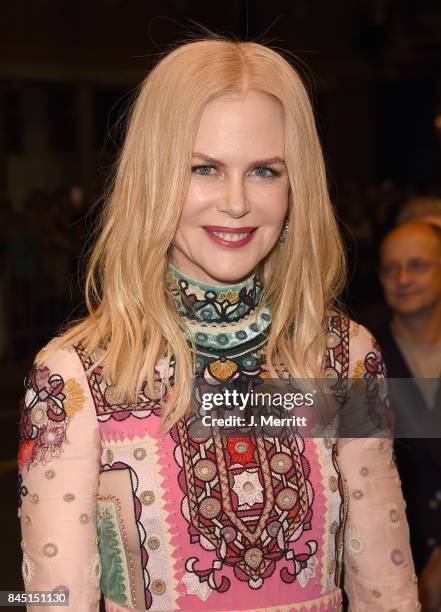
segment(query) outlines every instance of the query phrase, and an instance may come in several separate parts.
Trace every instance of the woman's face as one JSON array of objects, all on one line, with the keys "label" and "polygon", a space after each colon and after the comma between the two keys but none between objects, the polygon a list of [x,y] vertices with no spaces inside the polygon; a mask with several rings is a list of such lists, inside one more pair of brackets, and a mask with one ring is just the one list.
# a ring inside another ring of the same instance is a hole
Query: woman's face
[{"label": "woman's face", "polygon": [[203,282],[224,285],[235,283],[245,278],[269,252],[278,240],[288,208],[289,182],[284,157],[284,130],[282,109],[277,102],[265,94],[250,92],[244,96],[225,95],[208,104],[203,112],[194,145],[191,181],[184,201],[182,214],[173,244],[171,262],[183,273]]}]

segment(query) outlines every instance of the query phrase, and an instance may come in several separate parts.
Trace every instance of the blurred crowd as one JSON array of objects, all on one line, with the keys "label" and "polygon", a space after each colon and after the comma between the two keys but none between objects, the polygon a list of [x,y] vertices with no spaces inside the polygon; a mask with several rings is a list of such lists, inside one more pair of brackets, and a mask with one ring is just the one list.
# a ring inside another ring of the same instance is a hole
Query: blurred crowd
[{"label": "blurred crowd", "polygon": [[423,215],[429,210],[439,215],[441,211],[441,197],[436,188],[420,190],[416,185],[396,186],[390,181],[386,180],[380,183],[364,189],[354,181],[346,181],[334,199],[337,216],[345,243],[348,262],[348,276],[347,287],[342,299],[352,317],[370,328],[376,326],[379,320],[384,321],[391,317],[391,311],[383,296],[383,291],[379,277],[380,247],[385,236],[395,225]]},{"label": "blurred crowd", "polygon": [[75,185],[67,189],[60,189],[53,192],[34,191],[19,209],[15,208],[9,200],[4,197],[0,205],[0,360],[20,360],[31,355],[41,343],[45,343],[63,322],[72,315],[76,316],[82,309],[81,279],[84,271],[84,259],[91,219],[81,188]]}]

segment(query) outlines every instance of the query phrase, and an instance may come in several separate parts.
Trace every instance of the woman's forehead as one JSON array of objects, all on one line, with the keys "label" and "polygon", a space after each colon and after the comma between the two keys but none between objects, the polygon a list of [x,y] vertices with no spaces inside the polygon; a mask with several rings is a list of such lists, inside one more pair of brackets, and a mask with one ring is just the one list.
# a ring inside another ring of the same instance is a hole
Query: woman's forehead
[{"label": "woman's forehead", "polygon": [[245,95],[234,95],[223,96],[209,103],[203,111],[196,136],[194,150],[216,158],[242,151],[253,151],[254,157],[259,158],[263,155],[268,157],[283,156],[284,140],[284,126],[282,112],[276,101],[267,95],[256,92],[250,92]]}]

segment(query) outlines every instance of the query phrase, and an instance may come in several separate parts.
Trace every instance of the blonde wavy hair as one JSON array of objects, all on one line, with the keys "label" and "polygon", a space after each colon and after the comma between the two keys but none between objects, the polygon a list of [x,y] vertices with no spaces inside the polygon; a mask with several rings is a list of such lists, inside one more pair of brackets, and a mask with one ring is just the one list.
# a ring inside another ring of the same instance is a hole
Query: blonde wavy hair
[{"label": "blonde wavy hair", "polygon": [[[266,361],[271,376],[278,379],[277,364],[280,358],[293,376],[305,379],[323,376],[322,364],[326,343],[327,316],[337,310],[338,297],[344,285],[346,270],[344,251],[328,193],[324,161],[308,94],[298,73],[281,54],[264,45],[212,36],[180,45],[162,58],[144,80],[130,112],[126,135],[102,214],[99,234],[89,260],[85,291],[88,316],[71,323],[49,344],[45,352],[69,347],[80,342],[91,352],[104,347],[99,361],[103,366],[103,377],[115,385],[115,394],[135,404],[139,390],[146,382],[148,394],[154,397],[154,367],[162,359],[167,402],[162,399],[161,433],[166,433],[188,410],[191,403],[196,347],[186,341],[183,322],[167,287],[167,276],[171,247],[179,223],[180,213],[190,179],[193,145],[202,112],[208,103],[226,93],[244,94],[251,90],[267,94],[280,102],[284,114],[285,158],[290,182],[289,213],[290,223],[286,241],[278,243],[257,268],[264,290],[264,299],[270,302],[272,322],[268,336]],[[173,385],[168,376],[170,362],[174,357],[175,363]]]}]

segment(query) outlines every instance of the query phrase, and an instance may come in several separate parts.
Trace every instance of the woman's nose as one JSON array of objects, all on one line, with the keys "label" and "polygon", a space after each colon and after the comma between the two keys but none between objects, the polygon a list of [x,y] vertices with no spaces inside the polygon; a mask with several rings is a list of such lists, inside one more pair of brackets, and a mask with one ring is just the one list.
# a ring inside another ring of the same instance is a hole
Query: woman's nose
[{"label": "woman's nose", "polygon": [[234,217],[240,217],[249,212],[250,208],[244,183],[244,181],[240,178],[229,180],[225,185],[225,188],[221,202],[218,207],[219,210],[225,212]]}]

